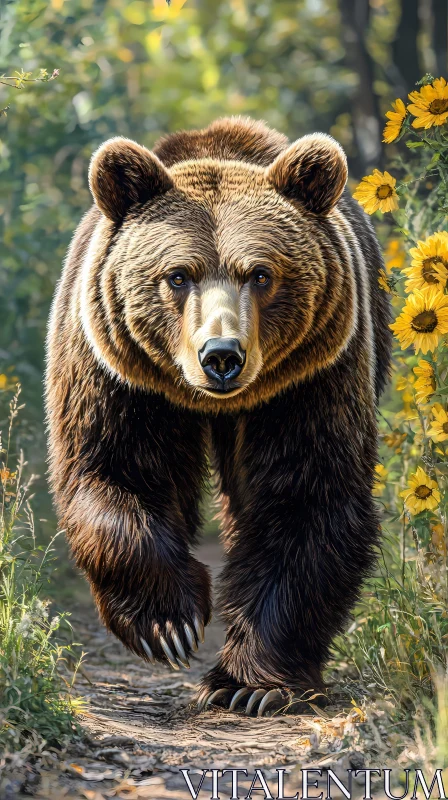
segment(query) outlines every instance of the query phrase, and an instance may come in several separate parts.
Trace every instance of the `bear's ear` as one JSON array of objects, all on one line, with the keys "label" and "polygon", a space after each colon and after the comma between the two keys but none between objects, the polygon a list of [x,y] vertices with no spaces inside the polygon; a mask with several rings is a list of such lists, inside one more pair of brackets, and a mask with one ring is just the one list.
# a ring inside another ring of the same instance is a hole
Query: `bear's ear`
[{"label": "bear's ear", "polygon": [[329,213],[339,199],[345,186],[348,174],[346,157],[340,145],[331,137],[325,134],[315,134],[305,136],[293,143],[276,158],[266,170],[267,176],[278,192],[287,198],[302,203],[311,213],[324,215]]},{"label": "bear's ear", "polygon": [[131,140],[117,136],[107,141],[93,154],[89,169],[89,185],[96,204],[104,215],[118,224],[132,205],[144,203],[156,196],[164,193],[174,185],[165,167],[155,154]]}]

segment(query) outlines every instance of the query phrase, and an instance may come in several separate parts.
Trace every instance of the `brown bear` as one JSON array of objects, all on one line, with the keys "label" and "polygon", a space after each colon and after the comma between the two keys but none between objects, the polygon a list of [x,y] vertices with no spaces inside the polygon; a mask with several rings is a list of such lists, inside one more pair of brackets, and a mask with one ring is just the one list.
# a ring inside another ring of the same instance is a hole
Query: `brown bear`
[{"label": "brown bear", "polygon": [[345,192],[348,165],[341,147],[326,134],[308,135],[290,145],[284,136],[249,118],[220,119],[205,130],[175,133],[162,139],[152,151],[122,137],[109,140],[92,157],[89,176],[94,205],[82,220],[71,245],[53,305],[49,327],[46,390],[50,446],[50,474],[60,522],[66,530],[77,564],[87,573],[103,622],[126,646],[146,660],[186,666],[212,615],[209,571],[191,552],[201,524],[199,505],[211,469],[220,490],[225,558],[220,587],[220,608],[226,627],[226,642],[215,667],[205,676],[198,696],[201,707],[217,700],[233,709],[251,694],[245,710],[263,712],[276,694],[322,688],[322,673],[334,635],[341,631],[374,559],[380,525],[372,494],[377,451],[376,404],[389,370],[390,345],[388,296],[377,285],[382,258],[370,221]]}]

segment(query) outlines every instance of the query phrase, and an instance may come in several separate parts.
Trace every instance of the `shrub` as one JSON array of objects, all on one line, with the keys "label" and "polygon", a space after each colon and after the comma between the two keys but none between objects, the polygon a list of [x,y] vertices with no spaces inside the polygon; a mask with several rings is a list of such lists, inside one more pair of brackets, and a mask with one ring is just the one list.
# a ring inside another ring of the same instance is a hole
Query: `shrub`
[{"label": "shrub", "polygon": [[13,750],[21,747],[30,739],[37,743],[43,740],[61,742],[64,736],[71,735],[76,728],[75,712],[80,701],[73,698],[72,689],[77,669],[69,682],[62,675],[61,667],[67,657],[72,657],[71,647],[57,642],[56,636],[62,625],[67,623],[63,616],[53,616],[43,590],[52,561],[53,541],[45,548],[36,542],[30,492],[33,476],[28,481],[24,480],[25,463],[21,452],[15,465],[11,467],[11,447],[13,426],[20,409],[18,402],[20,387],[10,402],[9,424],[4,445],[0,442],[0,749]]}]

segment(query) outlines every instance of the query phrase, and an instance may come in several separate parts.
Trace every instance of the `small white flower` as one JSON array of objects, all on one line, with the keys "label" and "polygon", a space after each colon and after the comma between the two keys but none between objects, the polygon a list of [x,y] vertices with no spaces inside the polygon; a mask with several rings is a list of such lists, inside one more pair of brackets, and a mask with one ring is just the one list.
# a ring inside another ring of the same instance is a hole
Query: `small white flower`
[{"label": "small white flower", "polygon": [[29,613],[25,613],[20,621],[17,626],[16,631],[17,635],[23,638],[29,638],[32,632],[33,620]]},{"label": "small white flower", "polygon": [[48,619],[48,601],[42,601],[38,598],[34,598],[32,604],[31,609],[31,613],[33,617],[36,622],[44,621]]}]

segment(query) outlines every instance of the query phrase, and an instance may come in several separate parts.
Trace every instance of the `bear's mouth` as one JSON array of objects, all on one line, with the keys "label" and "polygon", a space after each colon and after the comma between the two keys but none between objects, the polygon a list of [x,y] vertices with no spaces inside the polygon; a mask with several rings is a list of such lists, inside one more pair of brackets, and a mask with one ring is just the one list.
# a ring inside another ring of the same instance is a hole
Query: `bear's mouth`
[{"label": "bear's mouth", "polygon": [[211,385],[203,385],[196,387],[203,392],[214,397],[218,397],[223,399],[226,397],[233,396],[244,389],[245,387],[232,381],[225,381],[219,385],[215,384]]}]

